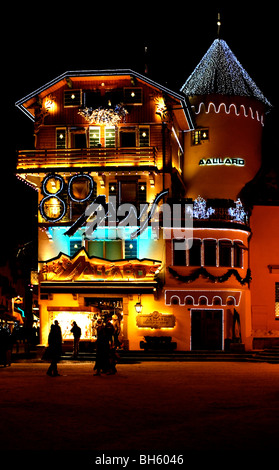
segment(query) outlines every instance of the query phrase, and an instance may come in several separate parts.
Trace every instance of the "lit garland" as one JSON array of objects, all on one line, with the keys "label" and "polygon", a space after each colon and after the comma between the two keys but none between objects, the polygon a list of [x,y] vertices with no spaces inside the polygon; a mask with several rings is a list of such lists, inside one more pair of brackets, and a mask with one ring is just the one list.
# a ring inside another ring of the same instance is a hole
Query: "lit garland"
[{"label": "lit garland", "polygon": [[245,96],[255,98],[270,107],[271,105],[242,66],[225,41],[221,39],[216,39],[203,57],[200,62],[180,90],[188,96],[216,94],[238,96]]},{"label": "lit garland", "polygon": [[120,104],[119,104],[112,108],[105,108],[101,107],[94,109],[91,107],[87,107],[77,112],[82,116],[91,124],[103,124],[111,126],[117,126],[122,119],[122,117],[125,121],[125,118],[128,113],[126,109]]},{"label": "lit garland", "polygon": [[211,274],[203,267],[197,269],[189,275],[181,275],[174,270],[170,267],[168,267],[170,274],[174,276],[178,280],[185,283],[189,283],[194,281],[201,276],[207,279],[212,282],[218,283],[222,283],[227,281],[233,274],[238,282],[242,285],[244,285],[251,281],[251,270],[247,268],[246,276],[243,278],[241,277],[236,269],[230,269],[224,274],[220,276],[215,276]]}]

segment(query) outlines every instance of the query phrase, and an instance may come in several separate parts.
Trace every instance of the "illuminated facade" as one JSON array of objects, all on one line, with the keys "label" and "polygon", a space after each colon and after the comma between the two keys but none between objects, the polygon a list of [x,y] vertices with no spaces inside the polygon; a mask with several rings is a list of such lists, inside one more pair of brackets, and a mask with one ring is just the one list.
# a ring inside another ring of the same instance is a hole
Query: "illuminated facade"
[{"label": "illuminated facade", "polygon": [[[57,318],[61,325],[65,345],[71,338],[70,325],[74,319],[82,330],[81,341],[92,346],[96,338],[95,322],[97,317],[117,315],[121,323],[121,339],[126,349],[135,350],[150,348],[186,350],[225,350],[239,344],[247,349],[252,347],[251,305],[249,243],[251,232],[248,213],[238,193],[257,173],[261,164],[260,144],[264,114],[269,104],[233,55],[224,41],[216,40],[178,94],[131,70],[125,71],[90,71],[68,72],[15,103],[35,123],[35,150],[18,152],[17,175],[38,190],[38,257],[39,301],[42,344],[46,344],[50,325]],[[165,220],[160,210],[163,204],[169,208]],[[181,225],[183,234],[179,238],[173,230]],[[185,223],[189,206],[191,223]],[[233,80],[229,78],[228,70],[234,70]],[[177,216],[177,206],[182,212]]]}]

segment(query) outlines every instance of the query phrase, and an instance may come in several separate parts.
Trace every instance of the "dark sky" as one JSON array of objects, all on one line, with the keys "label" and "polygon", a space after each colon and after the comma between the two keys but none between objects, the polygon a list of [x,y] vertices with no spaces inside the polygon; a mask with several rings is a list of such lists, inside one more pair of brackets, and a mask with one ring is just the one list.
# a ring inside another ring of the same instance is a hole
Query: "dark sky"
[{"label": "dark sky", "polygon": [[[37,8],[18,6],[8,13],[12,26],[5,56],[12,82],[8,83],[10,112],[15,114],[17,129],[15,146],[21,149],[25,142],[21,131],[28,119],[23,115],[18,118],[19,111],[14,109],[14,102],[36,89],[67,70],[92,70],[116,68],[130,68],[144,74],[144,46],[148,47],[149,77],[174,90],[178,91],[217,36],[217,12],[221,11],[221,37],[226,40],[230,48],[261,90],[275,106],[278,102],[276,87],[278,82],[276,57],[278,44],[277,27],[277,10],[275,2],[265,2],[256,7],[243,7],[244,2],[207,2],[205,7],[202,2],[169,2],[165,5],[161,2],[150,2],[141,4],[130,2],[126,3],[106,4],[102,2],[75,3],[71,4],[55,2],[41,3]],[[228,5],[218,9],[218,3]]]},{"label": "dark sky", "polygon": [[[25,4],[11,4],[4,9],[1,25],[7,24],[8,28],[2,28],[2,63],[3,89],[6,114],[2,151],[1,198],[1,212],[11,218],[11,206],[21,222],[16,227],[16,237],[23,237],[25,226],[33,223],[33,218],[24,223],[25,198],[21,198],[21,188],[14,181],[15,149],[32,148],[33,140],[32,122],[14,106],[15,102],[64,72],[68,70],[90,70],[121,68],[130,68],[144,74],[145,59],[144,48],[148,48],[148,72],[150,78],[176,91],[181,87],[217,36],[217,12],[221,12],[222,23],[220,37],[224,39],[245,69],[274,107],[267,120],[266,126],[269,145],[268,152],[278,159],[279,155],[277,140],[273,136],[273,128],[277,131],[278,83],[277,69],[278,43],[278,9],[275,2],[266,1],[257,5],[253,2],[206,2],[205,6],[200,2],[115,2],[73,2],[69,3],[57,1]],[[15,193],[18,201],[17,208],[11,199],[3,196],[3,192],[11,196]]]}]

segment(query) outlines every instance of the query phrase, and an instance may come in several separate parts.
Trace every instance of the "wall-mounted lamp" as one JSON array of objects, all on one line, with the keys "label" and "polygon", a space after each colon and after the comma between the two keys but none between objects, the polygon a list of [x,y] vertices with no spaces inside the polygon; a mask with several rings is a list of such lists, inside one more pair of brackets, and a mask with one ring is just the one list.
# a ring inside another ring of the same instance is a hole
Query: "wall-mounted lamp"
[{"label": "wall-mounted lamp", "polygon": [[137,313],[140,314],[142,310],[141,297],[139,293],[138,298],[138,302],[134,305],[136,306],[134,306]]}]

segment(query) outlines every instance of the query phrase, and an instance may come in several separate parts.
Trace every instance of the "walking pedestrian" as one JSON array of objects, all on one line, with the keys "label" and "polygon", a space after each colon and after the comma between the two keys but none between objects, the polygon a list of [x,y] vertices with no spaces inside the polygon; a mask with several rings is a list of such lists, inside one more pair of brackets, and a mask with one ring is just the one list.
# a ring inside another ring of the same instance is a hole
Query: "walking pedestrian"
[{"label": "walking pedestrian", "polygon": [[116,349],[121,346],[121,343],[120,343],[118,338],[120,334],[121,330],[120,323],[118,315],[114,314],[112,316],[112,323],[114,330],[114,345]]},{"label": "walking pedestrian", "polygon": [[95,375],[101,375],[101,372],[108,374],[116,372],[115,365],[112,359],[113,335],[114,330],[110,322],[104,323],[100,317],[96,324],[97,331],[96,350],[96,359],[94,367]]},{"label": "walking pedestrian", "polygon": [[81,333],[81,329],[74,320],[72,323],[72,327],[70,331],[73,333],[74,339],[73,352],[73,356],[75,359],[78,355],[79,349],[79,344]]},{"label": "walking pedestrian", "polygon": [[51,327],[50,332],[48,338],[48,356],[51,361],[51,363],[47,371],[47,375],[52,376],[59,376],[57,365],[60,359],[62,352],[62,338],[61,329],[57,320],[56,319],[54,323]]}]

